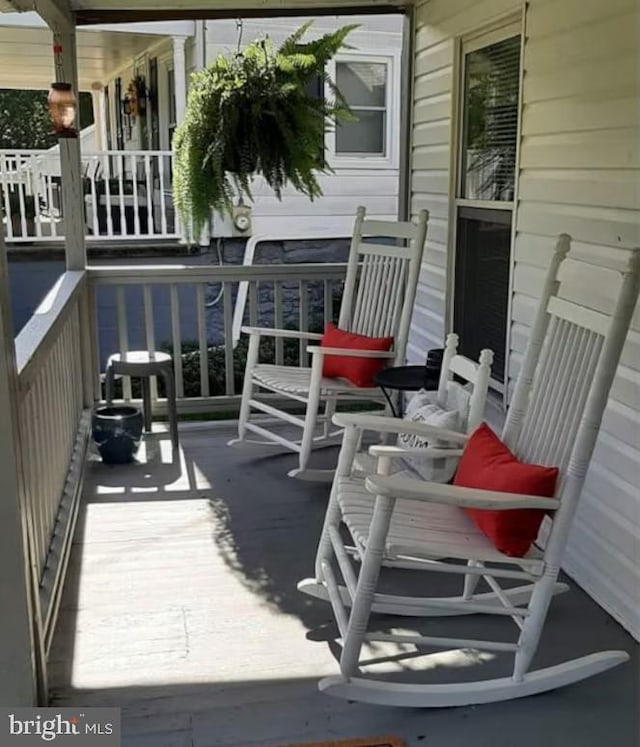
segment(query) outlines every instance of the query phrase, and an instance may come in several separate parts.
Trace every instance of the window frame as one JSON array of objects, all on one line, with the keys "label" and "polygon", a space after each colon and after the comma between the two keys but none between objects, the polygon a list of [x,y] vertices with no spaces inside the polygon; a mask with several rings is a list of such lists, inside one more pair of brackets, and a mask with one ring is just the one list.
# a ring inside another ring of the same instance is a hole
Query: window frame
[{"label": "window frame", "polygon": [[[333,169],[366,169],[399,168],[400,96],[400,54],[395,50],[384,50],[375,55],[353,51],[339,54],[328,63],[327,70],[331,79],[336,81],[337,64],[353,62],[383,64],[386,68],[385,115],[384,154],[364,153],[339,153],[336,149],[336,137],[335,126],[332,124],[325,137],[325,150],[328,163]],[[361,107],[365,111],[384,110],[371,107]],[[325,85],[325,96],[330,97],[332,92]]]}]

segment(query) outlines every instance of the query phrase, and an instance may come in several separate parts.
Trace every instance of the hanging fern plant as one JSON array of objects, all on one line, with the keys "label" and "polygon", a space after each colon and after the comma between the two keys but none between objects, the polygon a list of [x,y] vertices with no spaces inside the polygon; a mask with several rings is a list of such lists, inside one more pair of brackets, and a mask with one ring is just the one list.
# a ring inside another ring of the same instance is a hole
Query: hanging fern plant
[{"label": "hanging fern plant", "polygon": [[[277,49],[268,38],[255,41],[231,56],[219,56],[210,67],[192,76],[185,118],[175,132],[173,146],[176,154],[173,181],[174,201],[185,226],[191,226],[196,236],[208,220],[212,210],[229,211],[235,198],[252,200],[251,178],[260,174],[280,199],[284,186],[289,184],[312,200],[322,194],[316,174],[331,171],[323,156],[324,137],[328,123],[355,120],[342,96],[326,72],[326,64],[345,44],[345,38],[356,26],[347,26],[302,45],[301,41],[311,22],[301,27]],[[309,84],[318,77],[325,82],[332,95],[328,98],[314,96]]]}]

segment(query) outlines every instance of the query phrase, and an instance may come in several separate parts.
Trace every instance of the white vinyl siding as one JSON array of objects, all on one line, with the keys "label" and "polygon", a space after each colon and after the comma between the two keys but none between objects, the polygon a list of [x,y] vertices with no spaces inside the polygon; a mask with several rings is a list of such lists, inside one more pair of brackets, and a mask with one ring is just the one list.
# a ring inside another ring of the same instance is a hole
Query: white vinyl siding
[{"label": "white vinyl siding", "polygon": [[[571,233],[576,250],[615,253],[616,247],[640,246],[640,171],[639,44],[640,9],[634,0],[530,0],[527,9],[518,193],[512,293],[509,376],[512,384],[517,376],[544,275],[558,232]],[[568,548],[564,570],[640,640],[640,328],[640,313],[638,309],[616,378]],[[449,246],[448,197],[453,197],[450,171],[453,160],[450,145],[454,141],[452,89],[456,38],[489,26],[523,4],[497,0],[431,0],[417,10],[412,179],[412,213],[425,206],[432,214],[409,350],[411,360],[423,360],[427,348],[442,344],[449,297],[446,271]],[[575,293],[586,305],[606,309],[612,297],[604,281],[602,287],[578,286]]]},{"label": "white vinyl siding", "polygon": [[419,210],[425,208],[430,212],[426,249],[417,292],[417,298],[407,355],[410,362],[422,362],[429,348],[442,347],[447,317],[449,279],[448,275],[450,234],[450,200],[453,196],[453,149],[457,133],[453,125],[454,109],[458,109],[454,100],[454,75],[458,73],[455,61],[457,50],[455,39],[510,17],[522,7],[520,0],[466,0],[455,2],[448,0],[431,0],[418,6],[416,12],[416,37],[415,41],[411,187],[412,191],[411,210],[414,219]]},{"label": "white vinyl siding", "polygon": [[365,205],[369,216],[387,220],[397,220],[398,202],[398,172],[387,170],[351,170],[342,170],[332,175],[321,175],[319,179],[324,196],[312,202],[305,196],[297,193],[290,187],[284,190],[282,201],[278,200],[261,179],[257,179],[252,190],[255,200],[252,206],[253,234],[269,234],[277,236],[286,234],[315,237],[324,236],[351,236],[355,214],[358,205]]},{"label": "white vinyl siding", "polygon": [[[531,321],[531,315],[555,235],[562,230],[571,234],[578,250],[614,253],[616,247],[640,246],[640,134],[638,34],[640,11],[636,0],[613,0],[604,4],[593,0],[532,0],[527,12],[519,193],[516,229],[514,286],[510,376],[516,377]],[[635,319],[616,378],[568,548],[565,568],[573,578],[636,636],[640,636],[640,313],[636,311]],[[575,292],[583,303],[596,308],[608,308],[612,297],[605,282],[599,288],[581,287]]]}]

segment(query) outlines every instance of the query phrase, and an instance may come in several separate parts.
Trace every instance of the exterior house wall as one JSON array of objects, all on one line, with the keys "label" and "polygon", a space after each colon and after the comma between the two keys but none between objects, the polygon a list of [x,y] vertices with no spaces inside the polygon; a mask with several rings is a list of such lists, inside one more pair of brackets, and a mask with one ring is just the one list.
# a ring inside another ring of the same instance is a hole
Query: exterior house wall
[{"label": "exterior house wall", "polygon": [[[398,213],[400,141],[402,19],[401,15],[316,18],[311,33],[320,35],[348,23],[360,24],[361,28],[352,32],[348,43],[353,47],[341,57],[360,60],[380,59],[388,64],[387,128],[388,132],[386,157],[335,157],[332,136],[327,137],[328,155],[335,173],[319,176],[324,196],[313,202],[292,190],[285,190],[281,202],[259,178],[254,185],[255,202],[252,206],[253,233],[277,236],[321,237],[347,236],[351,234],[354,214],[359,204],[367,205],[370,215],[394,221]],[[160,148],[170,150],[168,74],[173,67],[173,50],[171,38],[165,37],[137,60],[109,80],[112,147],[115,147],[115,120],[118,103],[115,99],[114,77],[121,77],[123,95],[135,69],[144,69],[150,57],[158,57],[158,94],[160,121]],[[238,40],[236,21],[204,21],[204,57],[210,62],[219,54],[235,50]],[[242,42],[246,43],[267,33],[277,44],[307,20],[303,18],[280,19],[248,19],[243,22]],[[187,77],[200,67],[198,45],[195,37],[189,37],[185,45],[185,62]],[[124,150],[139,150],[145,147],[138,118],[132,129],[130,138],[125,137]],[[213,235],[229,235],[232,229],[229,221],[219,216],[214,216]]]},{"label": "exterior house wall", "polygon": [[[508,375],[511,389],[519,368],[556,234],[570,232],[577,250],[613,253],[617,247],[640,245],[640,114],[637,103],[639,43],[637,33],[640,11],[635,0],[615,0],[605,4],[595,0],[530,0],[526,11],[517,212],[512,253],[512,290],[510,299]],[[456,134],[453,124],[456,111],[457,40],[523,8],[522,3],[509,0],[433,0],[417,7],[412,152],[412,213],[426,207],[432,214],[408,355],[414,360],[423,360],[426,348],[442,344],[444,332],[449,329],[453,243],[450,221]],[[636,314],[616,378],[568,548],[565,570],[628,629],[640,639],[640,486],[637,479],[640,460],[640,309]],[[611,306],[611,286],[605,274],[599,288],[579,283],[570,292],[583,304],[601,309]]]},{"label": "exterior house wall", "polygon": [[[402,45],[402,17],[398,15],[360,17],[323,17],[315,20],[309,34],[316,36],[349,24],[360,24],[361,28],[351,32],[348,42],[353,48],[348,50],[348,58],[368,60],[379,58],[389,63],[387,113],[388,153],[385,158],[370,157],[348,158],[334,156],[331,134],[327,139],[327,155],[336,173],[319,177],[324,196],[313,202],[291,190],[286,190],[280,202],[260,180],[256,180],[254,191],[255,202],[252,206],[253,232],[261,234],[312,236],[347,236],[351,234],[356,206],[367,205],[370,215],[394,221],[398,214],[400,119],[400,57]],[[242,28],[242,44],[266,34],[278,44],[305,22],[306,18],[281,18],[277,19],[245,19]],[[219,54],[232,52],[239,42],[236,21],[206,21],[206,60],[211,61]]]},{"label": "exterior house wall", "polygon": [[[572,235],[575,247],[613,252],[617,246],[640,246],[640,112],[638,108],[639,73],[638,68],[640,6],[633,0],[616,0],[606,3],[566,0],[547,2],[531,1],[527,17],[519,193],[515,261],[510,376],[517,375],[536,297],[554,236],[562,230]],[[640,638],[640,483],[638,479],[640,460],[640,312],[638,308],[615,381],[568,550],[565,567],[574,578],[633,633]],[[576,288],[575,295],[584,305],[607,309],[612,303],[604,272],[602,285]]]}]

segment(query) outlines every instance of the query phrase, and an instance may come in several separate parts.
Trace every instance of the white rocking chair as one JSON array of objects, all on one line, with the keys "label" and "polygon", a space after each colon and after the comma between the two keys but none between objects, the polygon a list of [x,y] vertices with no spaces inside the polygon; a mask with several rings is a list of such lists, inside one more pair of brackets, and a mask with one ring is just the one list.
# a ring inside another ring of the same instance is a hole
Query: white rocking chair
[{"label": "white rocking chair", "polygon": [[[589,274],[596,287],[611,270],[620,270],[620,260],[608,263],[572,256],[563,264],[570,247],[570,237],[561,235],[553,257],[516,388],[502,434],[503,441],[520,460],[559,467],[559,478],[554,499],[460,487],[388,475],[390,454],[379,457],[378,474],[366,477],[366,492],[351,471],[358,444],[358,415],[341,414],[335,418],[346,428],[334,484],[335,499],[340,509],[327,531],[332,555],[321,558],[318,579],[325,585],[343,643],[340,659],[341,674],[321,680],[320,689],[335,696],[384,705],[419,707],[462,706],[524,697],[576,682],[629,660],[625,651],[604,651],[529,672],[553,594],[566,589],[557,580],[569,533],[640,288],[640,249],[629,253],[612,315],[576,304],[576,288]],[[361,672],[361,650],[364,643],[384,641],[431,649],[468,649],[515,654],[512,676],[451,684],[392,681]],[[519,630],[518,640],[480,640],[452,637],[368,632],[371,612],[418,616],[482,614],[511,618]],[[525,557],[510,557],[497,550],[460,507],[499,510],[536,507],[552,514],[544,551],[534,546]],[[416,568],[465,577],[462,595],[454,597],[415,597],[378,593],[382,562],[391,558]],[[340,523],[344,522],[360,555],[361,565],[353,563],[342,538]],[[368,426],[377,431],[386,429],[385,419],[369,415]],[[502,589],[501,579],[524,581],[524,585]],[[446,439],[464,445],[465,435],[447,432]],[[363,520],[362,499],[368,495],[372,509]],[[491,591],[476,594],[476,583],[483,578]],[[413,425],[412,431],[425,435],[425,428]],[[336,564],[345,583],[338,584]]]},{"label": "white rocking chair", "polygon": [[[479,363],[457,353],[458,335],[451,332],[447,337],[436,400],[441,408],[457,409],[460,433],[470,434],[483,421],[494,353],[488,349],[481,351]],[[360,503],[360,522],[370,523],[373,513],[373,502],[363,483],[367,473],[377,473],[379,458],[390,457],[397,468],[392,471],[419,478],[405,459],[432,460],[434,477],[441,463],[446,469],[451,460],[458,462],[463,448],[435,446],[412,446],[379,444],[372,446],[366,451],[357,451],[352,460],[349,454],[351,470],[350,479],[352,487],[359,487],[353,498]],[[299,590],[317,598],[329,600],[327,585],[323,581],[322,565],[326,562],[330,562],[333,554],[332,540],[342,519],[339,500],[340,484],[336,479],[332,488],[316,556],[316,577],[302,580],[298,585]],[[424,429],[424,424],[413,424],[410,420],[359,413],[335,417],[340,422],[344,422],[351,429],[355,428],[357,441],[361,442],[365,432],[371,430],[387,434],[407,433],[409,429]],[[405,562],[385,555],[383,562],[386,566],[414,568],[415,564]],[[341,586],[339,591],[344,603],[350,606],[350,597],[346,588]],[[349,553],[361,557],[366,547],[348,548]],[[426,442],[435,441],[433,429],[426,425]],[[445,469],[446,474],[442,481],[449,481],[452,472]]]},{"label": "white rocking chair", "polygon": [[[258,358],[261,336],[288,337],[320,342],[322,334],[279,329],[244,327],[242,331],[250,336],[238,428],[238,438],[229,442],[229,446],[250,446],[259,453],[276,453],[289,450],[299,454],[299,467],[289,472],[289,476],[310,480],[332,480],[333,470],[308,469],[312,450],[338,444],[342,436],[342,429],[331,431],[331,419],[339,400],[383,401],[380,389],[357,387],[345,379],[322,377],[324,355],[334,354],[352,357],[383,358],[396,365],[404,363],[407,342],[427,229],[428,213],[421,210],[417,223],[365,220],[365,208],[359,206],[355,222],[338,324],[340,329],[372,337],[393,337],[393,348],[388,352],[329,348],[317,345],[306,348],[312,357],[311,367],[280,366],[259,363]],[[251,419],[252,410],[261,412],[302,429],[302,440],[292,440]],[[301,418],[256,398],[255,389],[267,390],[306,406],[305,418]],[[389,238],[393,243],[366,243],[364,236]],[[248,438],[249,433],[259,435],[259,440]],[[406,241],[406,246],[399,246],[398,240]]]}]

